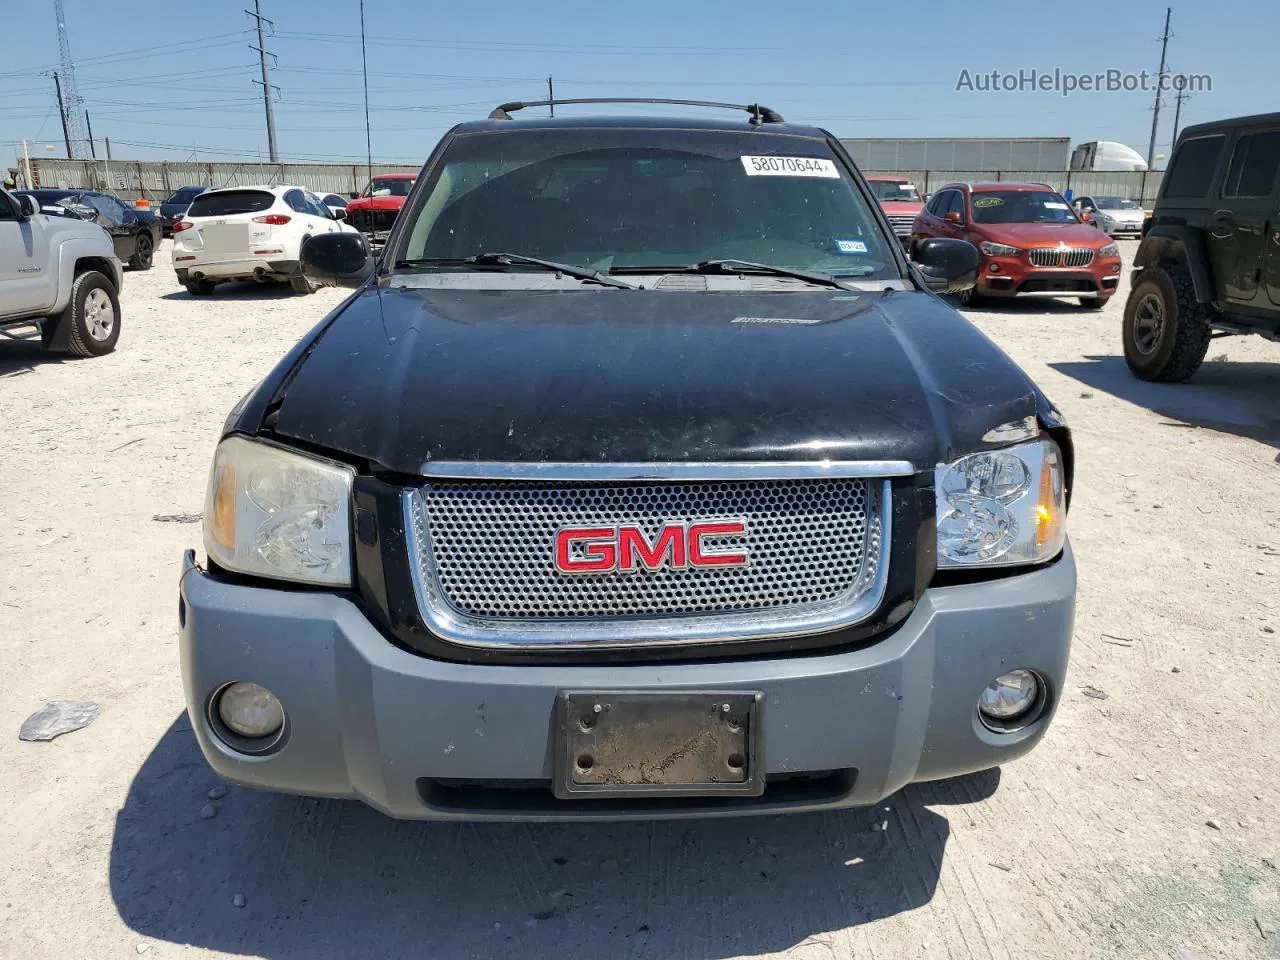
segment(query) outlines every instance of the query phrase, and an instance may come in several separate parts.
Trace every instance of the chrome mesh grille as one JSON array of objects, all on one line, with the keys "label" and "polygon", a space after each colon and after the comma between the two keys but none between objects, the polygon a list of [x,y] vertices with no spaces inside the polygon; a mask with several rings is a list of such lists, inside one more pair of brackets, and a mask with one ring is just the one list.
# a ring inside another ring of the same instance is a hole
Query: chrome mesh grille
[{"label": "chrome mesh grille", "polygon": [[[420,578],[463,616],[490,620],[579,621],[775,612],[780,617],[856,601],[877,582],[881,529],[879,483],[853,478],[788,480],[619,483],[434,480],[409,498]],[[561,573],[555,567],[555,535],[561,528],[638,525],[651,541],[665,522],[725,519],[745,519],[746,537],[707,538],[711,549],[748,549],[748,567],[661,569],[574,576]]]},{"label": "chrome mesh grille", "polygon": [[900,236],[911,235],[914,223],[914,215],[889,215],[887,218],[896,235]]},{"label": "chrome mesh grille", "polygon": [[1087,248],[1033,248],[1029,250],[1029,258],[1033,265],[1045,267],[1079,267],[1088,266],[1094,258],[1094,250]]}]

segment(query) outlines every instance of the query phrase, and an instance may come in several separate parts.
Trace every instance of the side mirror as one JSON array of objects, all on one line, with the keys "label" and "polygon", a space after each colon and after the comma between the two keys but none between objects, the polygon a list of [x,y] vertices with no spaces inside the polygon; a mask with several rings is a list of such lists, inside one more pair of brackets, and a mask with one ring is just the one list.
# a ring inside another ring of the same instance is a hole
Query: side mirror
[{"label": "side mirror", "polygon": [[375,264],[369,244],[363,234],[343,232],[315,234],[303,242],[300,255],[302,270],[305,276],[322,285],[332,285],[354,289],[364,286],[373,276]]},{"label": "side mirror", "polygon": [[345,208],[337,208],[330,211],[332,219],[339,221],[343,221],[347,219],[347,214]]},{"label": "side mirror", "polygon": [[21,221],[28,221],[39,212],[38,204],[33,196],[25,194],[16,198],[18,205],[18,219]]},{"label": "side mirror", "polygon": [[916,243],[914,257],[918,269],[929,289],[936,293],[959,293],[975,285],[981,262],[977,248],[968,241],[948,238],[927,238]]},{"label": "side mirror", "polygon": [[963,218],[960,212],[954,211],[949,211],[944,215],[943,219],[947,222],[955,224],[963,224]]}]

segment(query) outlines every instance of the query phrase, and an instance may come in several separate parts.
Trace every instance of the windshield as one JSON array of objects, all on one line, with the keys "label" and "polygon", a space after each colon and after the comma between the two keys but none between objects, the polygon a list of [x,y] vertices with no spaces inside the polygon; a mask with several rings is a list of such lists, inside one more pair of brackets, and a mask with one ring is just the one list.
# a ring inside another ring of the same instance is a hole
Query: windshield
[{"label": "windshield", "polygon": [[894,201],[919,202],[920,198],[915,186],[909,182],[883,181],[868,181],[878,201]]},{"label": "windshield", "polygon": [[193,201],[186,215],[191,218],[230,215],[264,211],[272,207],[276,197],[270,192],[254,190],[229,190],[202,194]]},{"label": "windshield", "polygon": [[1109,210],[1133,210],[1142,209],[1140,204],[1136,201],[1119,197],[1099,197],[1095,199],[1095,204],[1098,209]]},{"label": "windshield", "polygon": [[971,200],[974,221],[980,223],[993,223],[1080,222],[1078,218],[1067,203],[1056,192],[1037,190],[1020,190],[1016,191],[982,191],[973,193]]},{"label": "windshield", "polygon": [[189,203],[196,197],[203,192],[204,188],[184,188],[180,189],[171,195],[165,202],[174,204],[183,203]]},{"label": "windshield", "polygon": [[825,143],[814,139],[754,133],[613,129],[568,132],[520,131],[502,135],[463,135],[450,145],[442,166],[410,214],[401,260],[454,260],[494,252],[522,254],[603,271],[675,269],[708,260],[728,258],[850,277],[899,278],[897,265],[866,204]]},{"label": "windshield", "polygon": [[365,190],[364,197],[385,197],[390,196],[407,197],[413,185],[414,181],[410,179],[389,178],[385,179],[375,178]]}]

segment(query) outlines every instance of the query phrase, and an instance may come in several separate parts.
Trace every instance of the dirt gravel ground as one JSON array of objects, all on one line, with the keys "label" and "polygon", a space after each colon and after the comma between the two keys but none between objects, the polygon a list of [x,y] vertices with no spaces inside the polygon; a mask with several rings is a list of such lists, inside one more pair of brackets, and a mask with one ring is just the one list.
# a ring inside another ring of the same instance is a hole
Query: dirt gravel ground
[{"label": "dirt gravel ground", "polygon": [[[890,958],[1280,958],[1280,344],[1236,337],[1215,342],[1203,371],[1187,386],[1146,385],[1130,378],[1118,353],[1124,289],[1101,314],[1058,303],[997,308],[968,314],[1040,382],[1075,427],[1079,455],[1070,527],[1081,572],[1077,630],[1068,687],[1055,726],[1036,753],[998,772],[906,790],[875,811],[779,818],[608,826],[440,825],[396,823],[356,804],[221,790],[199,755],[184,714],[175,638],[179,552],[199,542],[198,520],[214,438],[229,408],[342,294],[331,289],[302,300],[281,289],[246,286],[193,300],[174,283],[165,246],[150,273],[127,275],[123,337],[114,356],[81,362],[44,357],[35,342],[0,342],[0,397],[6,425],[0,474],[0,958],[62,958],[255,956],[309,960],[349,957]],[[90,698],[103,706],[97,722],[50,744],[18,741],[19,724],[47,699]]]}]

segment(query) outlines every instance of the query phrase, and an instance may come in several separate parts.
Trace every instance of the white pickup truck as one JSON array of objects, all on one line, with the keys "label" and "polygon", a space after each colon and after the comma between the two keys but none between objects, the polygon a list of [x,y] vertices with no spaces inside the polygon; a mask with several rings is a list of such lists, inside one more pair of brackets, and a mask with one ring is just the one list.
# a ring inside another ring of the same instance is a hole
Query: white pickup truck
[{"label": "white pickup truck", "polygon": [[42,344],[48,349],[80,356],[99,356],[113,351],[119,338],[121,321],[118,297],[124,276],[109,236],[97,224],[77,219],[44,215],[29,196],[17,197],[0,190],[0,336],[12,336],[12,329],[32,325],[40,330]]}]

